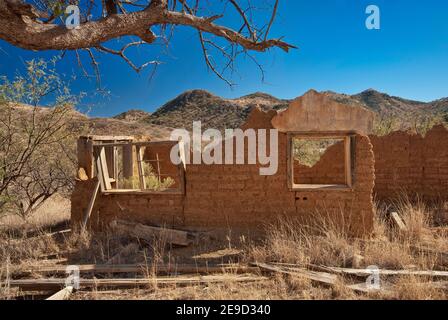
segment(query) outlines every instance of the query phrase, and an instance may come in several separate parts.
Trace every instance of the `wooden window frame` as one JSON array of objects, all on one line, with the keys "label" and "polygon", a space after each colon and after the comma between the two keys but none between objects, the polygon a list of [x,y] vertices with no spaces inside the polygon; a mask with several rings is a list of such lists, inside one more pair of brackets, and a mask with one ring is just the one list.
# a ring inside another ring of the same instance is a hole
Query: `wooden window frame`
[{"label": "wooden window frame", "polygon": [[[353,186],[354,178],[353,174],[354,170],[354,158],[355,160],[354,145],[355,140],[354,138],[356,133],[351,131],[347,132],[291,132],[287,134],[288,179],[288,188],[292,191],[349,191],[353,190]],[[298,138],[310,140],[333,139],[344,140],[344,152],[345,184],[294,184],[294,163],[293,140]]]},{"label": "wooden window frame", "polygon": [[[177,165],[179,180],[179,186],[174,189],[169,189],[161,191],[146,190],[145,179],[144,181],[143,156],[142,151],[144,147],[149,147],[159,144],[172,144],[173,146],[177,143],[181,144],[183,142],[165,141],[158,142],[130,142],[108,143],[94,143],[93,146],[95,162],[95,168],[100,185],[101,193],[106,194],[154,194],[185,195],[185,159],[183,159],[181,164]],[[129,174],[133,175],[133,160],[134,146],[136,156],[139,179],[139,189],[113,189],[112,184],[116,181],[116,177],[110,177],[110,164],[112,163],[114,172],[119,171],[115,168],[117,167],[116,155],[112,161],[106,157],[106,148],[113,150],[112,152],[115,156],[117,147],[122,147],[127,150],[127,153],[131,153],[132,156],[126,155],[127,161],[123,163],[124,169]],[[180,150],[184,147],[180,145]]]}]

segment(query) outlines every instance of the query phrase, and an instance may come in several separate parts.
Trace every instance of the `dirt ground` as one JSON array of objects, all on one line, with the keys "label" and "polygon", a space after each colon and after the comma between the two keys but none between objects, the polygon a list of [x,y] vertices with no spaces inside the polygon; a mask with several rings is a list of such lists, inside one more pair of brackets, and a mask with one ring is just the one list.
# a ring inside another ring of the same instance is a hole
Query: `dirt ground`
[{"label": "dirt ground", "polygon": [[[350,289],[347,285],[365,283],[365,277],[343,275],[338,277],[338,281],[330,285],[311,280],[295,272],[282,272],[251,271],[252,276],[264,276],[259,281],[235,282],[231,280],[237,274],[227,270],[222,273],[229,278],[220,282],[183,285],[160,285],[152,281],[157,277],[154,268],[161,265],[179,266],[184,265],[203,266],[232,265],[247,266],[254,262],[309,268],[313,266],[337,267],[362,269],[374,265],[382,269],[395,270],[431,270],[448,271],[448,228],[438,223],[438,216],[445,213],[446,206],[430,207],[424,204],[404,201],[394,206],[407,226],[407,232],[399,232],[385,212],[390,212],[390,207],[378,203],[374,234],[365,238],[352,238],[330,221],[316,221],[315,225],[304,225],[292,220],[279,220],[276,224],[265,226],[265,235],[262,239],[232,234],[230,229],[227,236],[217,238],[209,234],[200,235],[194,244],[185,248],[179,248],[167,245],[162,238],[150,242],[135,238],[118,236],[109,232],[90,234],[85,233],[57,232],[66,228],[70,202],[57,197],[26,225],[14,218],[3,219],[0,237],[0,299],[44,299],[55,291],[35,292],[22,292],[7,285],[9,279],[31,279],[64,277],[33,272],[24,275],[20,272],[39,267],[92,264],[111,265],[134,264],[145,265],[149,271],[138,274],[81,274],[86,278],[130,278],[141,277],[148,280],[148,285],[141,288],[116,290],[108,288],[83,289],[72,293],[71,299],[237,299],[447,299],[448,288],[446,280],[420,276],[390,276],[382,278],[382,283],[389,289],[362,293]],[[184,275],[176,274],[163,275],[170,277],[197,276],[189,273]],[[26,234],[17,230],[29,230]]]}]

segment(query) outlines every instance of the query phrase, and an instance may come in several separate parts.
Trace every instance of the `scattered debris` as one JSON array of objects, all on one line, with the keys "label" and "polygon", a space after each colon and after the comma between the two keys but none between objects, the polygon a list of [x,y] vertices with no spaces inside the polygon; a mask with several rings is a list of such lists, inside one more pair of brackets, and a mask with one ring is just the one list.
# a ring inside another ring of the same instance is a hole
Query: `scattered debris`
[{"label": "scattered debris", "polygon": [[242,250],[234,249],[224,249],[216,251],[205,253],[198,255],[192,257],[193,259],[198,260],[202,259],[207,260],[217,259],[221,259],[225,257],[232,257],[241,255],[243,252]]},{"label": "scattered debris", "polygon": [[[85,273],[102,274],[127,273],[148,273],[149,270],[158,274],[200,274],[223,273],[223,272],[232,274],[253,273],[258,273],[259,268],[235,264],[209,265],[202,265],[202,266],[191,264],[173,265],[152,265],[136,264],[114,265],[104,265],[89,264],[85,265],[77,265],[81,274]],[[56,266],[38,267],[26,269],[21,268],[16,270],[12,270],[11,274],[15,277],[31,274],[56,275],[60,274],[62,275],[66,273],[66,265]]]},{"label": "scattered debris", "polygon": [[398,228],[400,232],[407,232],[408,230],[404,222],[397,212],[391,212],[390,215],[391,219],[394,223],[397,228]]},{"label": "scattered debris", "polygon": [[70,297],[73,291],[73,286],[67,286],[54,294],[45,300],[68,300]]},{"label": "scattered debris", "polygon": [[[263,263],[254,263],[253,265],[260,267],[260,268],[272,272],[276,272],[296,276],[302,277],[321,284],[332,286],[339,284],[345,284],[337,275],[331,273],[325,272],[312,271],[304,268],[296,267],[276,266]],[[384,288],[384,286],[380,289],[372,288],[368,287],[365,283],[360,284],[344,285],[348,288],[356,292],[365,293],[376,293],[374,292],[390,293],[390,291]]]},{"label": "scattered debris", "polygon": [[[381,276],[419,276],[423,277],[444,278],[448,278],[448,271],[423,270],[395,270],[379,269],[378,272]],[[373,274],[373,271],[368,269],[341,268],[339,267],[315,266],[323,271],[339,274],[345,275],[349,275],[362,277],[366,277]]]},{"label": "scattered debris", "polygon": [[303,268],[293,268],[283,267],[271,265],[264,263],[257,263],[259,262],[251,264],[258,267],[261,269],[272,272],[275,272],[299,276],[309,279],[309,280],[330,285],[335,285],[338,279],[336,275],[328,273],[311,271]]},{"label": "scattered debris", "polygon": [[188,237],[188,232],[177,230],[156,227],[144,225],[142,224],[119,220],[116,220],[111,223],[111,227],[118,233],[139,238],[144,240],[151,241],[155,238],[161,239],[165,241],[169,244],[181,246],[189,246],[192,242]]},{"label": "scattered debris", "polygon": [[[147,287],[153,285],[168,285],[172,284],[179,285],[192,285],[213,283],[226,282],[250,282],[267,280],[268,278],[262,276],[248,275],[236,275],[225,274],[221,275],[191,276],[142,278],[123,278],[101,279],[81,279],[79,284],[81,289],[88,288],[122,288],[120,289],[130,288]],[[28,279],[10,280],[10,287],[17,287],[24,291],[61,289],[65,284],[65,279],[50,278],[48,279]]]}]

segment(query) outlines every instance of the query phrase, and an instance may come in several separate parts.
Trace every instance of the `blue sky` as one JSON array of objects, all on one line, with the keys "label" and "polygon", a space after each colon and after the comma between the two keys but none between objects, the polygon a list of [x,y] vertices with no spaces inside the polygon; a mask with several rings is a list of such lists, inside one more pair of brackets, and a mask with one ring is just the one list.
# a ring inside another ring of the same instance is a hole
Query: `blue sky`
[{"label": "blue sky", "polygon": [[[80,109],[93,105],[90,114],[97,116],[109,116],[133,108],[153,111],[165,102],[186,90],[200,88],[225,97],[236,97],[258,91],[266,92],[281,98],[293,98],[301,95],[309,89],[328,90],[352,94],[371,88],[405,98],[428,101],[448,96],[448,2],[441,0],[412,1],[408,0],[281,0],[278,17],[271,33],[272,37],[284,36],[285,40],[300,47],[287,54],[278,49],[256,56],[264,66],[266,76],[263,84],[258,68],[250,60],[240,59],[238,65],[238,75],[232,79],[238,84],[232,89],[206,69],[195,31],[185,28],[179,28],[170,45],[169,54],[163,54],[159,57],[164,63],[158,69],[153,79],[149,82],[149,72],[138,74],[116,56],[103,55],[99,57],[103,85],[111,94],[107,97],[95,94],[96,82],[79,76],[73,84],[73,91],[85,91],[90,94]],[[54,56],[55,52],[34,52],[22,50],[0,41],[0,75],[12,76],[17,72],[23,72],[23,61],[33,58]],[[381,11],[381,30],[368,30],[365,26],[365,9],[370,4],[378,5]],[[79,69],[73,55],[69,55],[59,64],[60,72],[68,74],[79,74]],[[141,62],[155,57],[156,48],[146,47],[131,53],[136,60]]]}]

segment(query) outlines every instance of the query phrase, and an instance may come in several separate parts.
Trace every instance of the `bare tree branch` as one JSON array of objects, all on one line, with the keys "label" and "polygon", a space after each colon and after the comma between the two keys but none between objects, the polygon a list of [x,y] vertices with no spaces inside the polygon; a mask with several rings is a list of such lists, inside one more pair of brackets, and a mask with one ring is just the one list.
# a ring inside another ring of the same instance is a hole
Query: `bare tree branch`
[{"label": "bare tree branch", "polygon": [[[94,48],[103,52],[119,56],[136,71],[139,72],[148,65],[158,63],[154,61],[150,61],[141,66],[137,66],[125,55],[125,50],[136,45],[134,41],[120,50],[113,50],[106,47],[103,43],[116,39],[128,36],[136,36],[141,40],[139,44],[153,44],[158,39],[164,39],[163,35],[157,36],[152,29],[159,30],[164,33],[168,26],[186,26],[197,30],[206,62],[209,68],[224,81],[224,77],[216,69],[207,53],[207,46],[213,46],[222,55],[222,46],[213,45],[211,40],[204,38],[206,34],[225,40],[233,46],[239,46],[245,51],[252,51],[263,52],[273,48],[279,48],[287,52],[291,49],[296,47],[284,41],[280,38],[269,38],[268,36],[277,14],[279,1],[275,1],[266,30],[259,28],[252,22],[251,13],[253,9],[249,1],[246,10],[241,6],[240,1],[234,0],[222,1],[230,4],[242,21],[243,27],[239,30],[234,30],[218,22],[224,15],[226,11],[220,12],[211,4],[207,4],[209,11],[204,14],[199,0],[191,0],[191,7],[188,0],[104,0],[100,1],[105,16],[90,18],[92,8],[97,0],[89,0],[83,9],[86,17],[76,29],[69,29],[62,23],[55,23],[61,15],[53,8],[46,8],[46,12],[42,11],[43,6],[36,6],[25,3],[21,0],[0,0],[0,38],[16,46],[30,50],[87,50],[96,69],[96,61],[91,50]],[[125,7],[132,7],[128,11]]]}]

